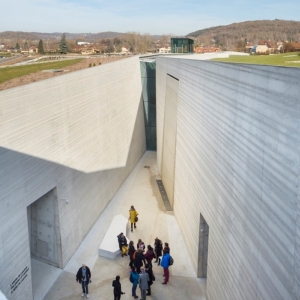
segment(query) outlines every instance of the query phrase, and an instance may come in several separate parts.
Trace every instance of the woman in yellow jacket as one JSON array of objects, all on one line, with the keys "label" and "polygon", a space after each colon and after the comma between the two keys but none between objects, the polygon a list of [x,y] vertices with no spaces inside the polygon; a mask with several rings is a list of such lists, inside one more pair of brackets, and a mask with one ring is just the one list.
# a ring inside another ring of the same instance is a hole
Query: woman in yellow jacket
[{"label": "woman in yellow jacket", "polygon": [[137,217],[139,214],[135,209],[133,205],[132,205],[129,211],[129,219],[131,223],[131,232],[133,232],[133,224],[135,229],[136,227]]}]

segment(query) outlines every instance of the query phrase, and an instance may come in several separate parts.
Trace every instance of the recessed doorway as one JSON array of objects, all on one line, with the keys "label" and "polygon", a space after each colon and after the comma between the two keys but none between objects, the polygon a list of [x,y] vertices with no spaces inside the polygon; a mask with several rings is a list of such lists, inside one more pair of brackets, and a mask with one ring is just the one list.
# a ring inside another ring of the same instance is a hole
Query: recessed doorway
[{"label": "recessed doorway", "polygon": [[198,262],[198,278],[207,278],[208,256],[208,252],[209,232],[209,227],[207,223],[202,214],[200,214],[199,238]]},{"label": "recessed doorway", "polygon": [[61,252],[61,246],[58,216],[58,206],[56,192],[56,188],[54,188],[27,207],[28,226],[31,257],[56,267],[62,267]]}]

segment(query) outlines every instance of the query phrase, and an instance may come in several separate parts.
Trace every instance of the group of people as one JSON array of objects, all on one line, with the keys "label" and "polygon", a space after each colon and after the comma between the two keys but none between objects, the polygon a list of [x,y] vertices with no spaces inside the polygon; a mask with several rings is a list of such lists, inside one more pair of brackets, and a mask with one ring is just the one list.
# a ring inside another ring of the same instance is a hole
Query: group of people
[{"label": "group of people", "polygon": [[[134,242],[130,241],[128,246],[127,240],[122,231],[117,237],[118,239],[119,246],[122,256],[129,256],[129,265],[131,269],[129,279],[132,284],[132,298],[137,299],[136,291],[138,284],[141,291],[141,300],[145,300],[147,295],[151,295],[151,286],[155,280],[152,268],[153,266],[152,262],[155,258],[154,262],[162,266],[164,271],[164,280],[161,284],[167,284],[169,280],[170,252],[169,244],[166,242],[163,244],[159,238],[155,238],[154,245],[154,249],[151,245],[147,245],[147,250],[143,240],[139,238],[135,248]],[[91,273],[89,268],[84,263],[77,273],[76,278],[77,281],[82,284],[82,296],[86,295],[89,298],[88,289],[88,285],[91,281]],[[114,296],[114,300],[120,300],[122,294],[126,294],[122,291],[119,274],[112,283]],[[136,225],[138,213],[132,205],[129,211],[129,218],[131,225],[131,230],[136,229]]]},{"label": "group of people", "polygon": [[128,250],[129,260],[130,258],[129,266],[131,267],[130,276],[130,280],[132,283],[132,295],[136,300],[138,297],[136,294],[137,285],[139,285],[141,292],[141,300],[145,300],[147,295],[151,295],[151,286],[155,280],[152,268],[153,266],[152,262],[159,263],[163,267],[164,271],[164,276],[165,278],[163,284],[167,284],[169,280],[170,250],[168,243],[164,243],[164,248],[160,239],[156,238],[154,244],[154,249],[151,245],[147,245],[147,250],[144,243],[141,239],[139,239],[135,249],[134,241],[130,241]]}]

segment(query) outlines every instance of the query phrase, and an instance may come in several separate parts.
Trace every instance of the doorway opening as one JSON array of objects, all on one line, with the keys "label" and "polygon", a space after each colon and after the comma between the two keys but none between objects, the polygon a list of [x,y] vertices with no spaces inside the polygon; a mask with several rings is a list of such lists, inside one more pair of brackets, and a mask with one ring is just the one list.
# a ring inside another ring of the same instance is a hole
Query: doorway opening
[{"label": "doorway opening", "polygon": [[198,270],[197,274],[198,278],[207,278],[207,271],[208,255],[208,251],[209,231],[209,227],[206,221],[201,213],[200,212],[200,218],[199,235],[199,239],[198,260]]},{"label": "doorway opening", "polygon": [[28,228],[31,257],[37,260],[51,265],[57,267],[62,268],[61,249],[60,232],[58,218],[58,206],[56,188],[54,188],[27,207]]}]

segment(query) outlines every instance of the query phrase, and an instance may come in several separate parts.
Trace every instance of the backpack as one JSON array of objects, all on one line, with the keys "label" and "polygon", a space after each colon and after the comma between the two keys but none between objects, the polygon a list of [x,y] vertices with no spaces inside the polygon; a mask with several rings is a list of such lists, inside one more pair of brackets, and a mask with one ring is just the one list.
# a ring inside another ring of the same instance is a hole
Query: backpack
[{"label": "backpack", "polygon": [[130,275],[129,279],[132,284],[133,282],[133,280],[131,272]]},{"label": "backpack", "polygon": [[173,266],[174,260],[170,255],[169,263],[170,267],[172,264]]}]

